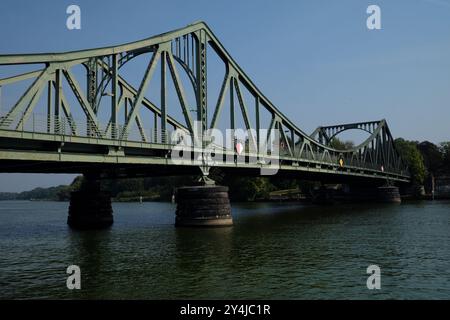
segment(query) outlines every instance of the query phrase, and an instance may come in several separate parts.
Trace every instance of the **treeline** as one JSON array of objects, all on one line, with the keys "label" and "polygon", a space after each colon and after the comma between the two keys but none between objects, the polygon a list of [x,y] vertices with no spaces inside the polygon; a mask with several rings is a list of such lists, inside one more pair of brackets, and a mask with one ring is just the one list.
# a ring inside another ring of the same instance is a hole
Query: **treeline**
[{"label": "treeline", "polygon": [[[178,176],[176,177],[161,177],[114,179],[106,179],[101,181],[102,189],[110,191],[114,201],[126,202],[137,201],[170,201],[177,187],[191,185],[199,178],[195,176]],[[229,186],[230,190],[230,198],[234,201],[246,201],[265,200],[269,199],[270,192],[279,190],[294,189],[300,189],[308,193],[313,185],[312,183],[294,179],[281,178],[277,176],[263,177],[241,177],[233,175],[226,175],[219,169],[215,168],[211,173],[210,177],[221,185]],[[0,200],[29,200],[68,201],[70,198],[70,193],[79,189],[83,181],[83,177],[79,176],[68,186],[60,186],[48,188],[37,188],[30,191],[18,193],[0,193]]]},{"label": "treeline", "polygon": [[0,193],[0,200],[36,200],[57,201],[61,201],[66,200],[66,195],[70,194],[70,186],[61,185],[59,186],[47,188],[43,188],[39,187],[32,190],[18,193]]},{"label": "treeline", "polygon": [[[159,177],[137,178],[119,179],[102,181],[102,188],[111,192],[112,197],[116,201],[138,201],[142,198],[143,201],[170,201],[175,192],[178,187],[192,185],[200,177],[196,176],[179,176],[175,177]],[[287,179],[276,176],[264,177],[242,177],[234,175],[226,175],[223,171],[218,168],[213,168],[210,174],[210,178],[220,185],[228,186],[230,191],[229,195],[232,201],[246,201],[265,200],[269,199],[270,192],[279,190],[294,189],[301,189],[308,193],[313,183],[303,181],[296,179]]]},{"label": "treeline", "polygon": [[424,185],[429,191],[431,184],[431,178],[434,177],[450,176],[450,142],[443,142],[437,145],[427,141],[422,142],[414,141],[408,141],[400,138],[395,140],[395,145],[402,158],[408,166],[411,174],[412,183],[418,185]]}]

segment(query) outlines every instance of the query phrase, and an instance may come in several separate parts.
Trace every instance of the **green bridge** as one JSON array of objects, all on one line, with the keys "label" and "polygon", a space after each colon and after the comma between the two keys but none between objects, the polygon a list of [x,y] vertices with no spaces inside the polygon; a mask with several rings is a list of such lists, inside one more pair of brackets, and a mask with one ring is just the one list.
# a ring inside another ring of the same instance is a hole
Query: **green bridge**
[{"label": "green bridge", "polygon": [[[74,195],[71,203],[72,217],[80,210],[92,212],[91,216],[110,211],[107,195],[101,193],[97,182],[99,178],[191,174],[207,177],[211,167],[219,167],[231,174],[251,175],[277,174],[330,183],[345,183],[379,187],[386,184],[409,183],[408,169],[395,149],[393,137],[385,120],[327,126],[320,126],[310,136],[295,125],[295,119],[288,119],[257,87],[231,56],[205,23],[197,22],[186,27],[132,43],[110,47],[63,53],[0,55],[0,172],[47,173],[82,173],[91,181],[79,195]],[[180,204],[179,215],[194,211],[189,205],[204,203],[206,209],[190,218],[207,220],[214,215],[212,207],[227,207],[226,191],[217,187],[208,186],[209,180],[204,178],[205,186],[180,192],[189,203]],[[344,131],[357,129],[367,132],[368,138],[359,145],[347,150],[338,150],[331,146],[332,139]],[[224,200],[213,203],[205,201],[206,194],[217,192]],[[130,77],[134,70],[142,72],[142,78],[135,82]],[[209,89],[214,79],[221,79],[217,90]],[[231,215],[226,209],[220,215]],[[92,217],[85,217],[91,225]]]}]

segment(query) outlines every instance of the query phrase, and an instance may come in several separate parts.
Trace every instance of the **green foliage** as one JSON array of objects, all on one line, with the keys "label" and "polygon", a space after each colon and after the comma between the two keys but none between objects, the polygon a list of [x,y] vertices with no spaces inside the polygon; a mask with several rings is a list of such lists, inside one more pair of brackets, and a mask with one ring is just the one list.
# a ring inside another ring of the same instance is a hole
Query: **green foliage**
[{"label": "green foliage", "polygon": [[424,165],[426,166],[428,173],[435,175],[442,169],[444,156],[439,147],[429,141],[425,141],[418,144],[418,148],[422,156],[424,161]]},{"label": "green foliage", "polygon": [[272,188],[276,190],[280,190],[297,189],[299,186],[299,181],[296,179],[292,179],[275,175],[270,177],[270,181],[274,188]]},{"label": "green foliage", "polygon": [[145,200],[149,200],[170,201],[176,188],[185,185],[191,185],[195,178],[191,176],[179,176],[177,177],[159,177],[137,178],[106,180],[102,181],[102,188],[110,191],[113,198],[117,201],[137,201],[141,197]]},{"label": "green foliage", "polygon": [[[67,186],[61,185],[56,187],[44,188],[36,188],[30,191],[21,192],[17,194],[16,199],[19,200],[50,200],[55,201],[66,200],[65,195],[70,193],[68,191],[69,187]],[[67,198],[68,200],[68,195]]]},{"label": "green foliage", "polygon": [[422,155],[418,148],[418,142],[412,141],[408,141],[401,138],[395,139],[395,146],[401,157],[405,161],[409,168],[411,176],[412,183],[422,185],[424,181],[426,174],[426,169]]},{"label": "green foliage", "polygon": [[330,146],[335,149],[342,150],[348,150],[354,148],[354,142],[349,140],[347,141],[342,141],[339,139],[340,138],[334,137],[330,143]]},{"label": "green foliage", "polygon": [[444,142],[440,144],[439,149],[442,155],[442,163],[441,170],[446,174],[450,174],[450,142]]},{"label": "green foliage", "polygon": [[267,177],[249,177],[231,176],[226,178],[223,184],[229,187],[229,193],[231,200],[236,201],[251,201],[269,198],[269,193],[275,189]]}]

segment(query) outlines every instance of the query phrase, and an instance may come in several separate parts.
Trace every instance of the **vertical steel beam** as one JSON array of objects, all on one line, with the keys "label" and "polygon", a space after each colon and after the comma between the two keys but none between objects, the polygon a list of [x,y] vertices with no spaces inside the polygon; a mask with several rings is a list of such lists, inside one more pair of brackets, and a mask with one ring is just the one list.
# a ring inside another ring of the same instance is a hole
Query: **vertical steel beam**
[{"label": "vertical steel beam", "polygon": [[197,91],[197,121],[201,122],[202,126],[202,131],[207,131],[207,36],[204,30],[200,30],[197,34],[197,63],[196,67]]},{"label": "vertical steel beam", "polygon": [[128,103],[129,99],[127,98],[125,98],[124,103],[124,122],[126,123],[128,120]]},{"label": "vertical steel beam", "polygon": [[[87,69],[88,71],[86,84],[87,86],[86,90],[87,94],[87,101],[94,113],[97,114],[97,67],[96,58],[90,58],[87,64]],[[93,130],[93,126],[86,113],[86,132],[89,137]],[[102,78],[101,76],[102,81],[101,86],[103,86],[103,81],[104,77],[103,68],[102,71]],[[112,129],[114,130],[114,126]],[[110,68],[107,69],[110,70]]]},{"label": "vertical steel beam", "polygon": [[235,122],[235,118],[234,111],[235,113],[234,106],[234,87],[233,83],[234,81],[234,77],[231,77],[230,80],[230,87],[229,85],[230,93],[230,128],[232,131],[233,136],[234,136]]},{"label": "vertical steel beam", "polygon": [[258,155],[260,151],[260,105],[259,96],[256,96],[255,99],[255,107],[256,125],[257,144],[256,148],[257,152]]},{"label": "vertical steel beam", "polygon": [[[96,108],[97,108],[96,104],[97,96],[97,62],[96,58],[90,58],[87,64],[88,75],[87,76],[87,96],[88,101],[92,108],[96,112],[97,112]],[[102,73],[102,78],[100,79],[103,79],[103,75]]]},{"label": "vertical steel beam", "polygon": [[60,132],[60,117],[61,99],[62,101],[61,94],[62,87],[61,76],[61,69],[57,69],[55,72],[55,93],[54,114],[54,133],[59,134]]},{"label": "vertical steel beam", "polygon": [[186,65],[187,61],[187,35],[184,35],[183,38],[183,51],[184,55],[183,57],[183,61]]},{"label": "vertical steel beam", "polygon": [[156,112],[154,112],[154,137],[153,141],[154,143],[158,143],[158,116]]},{"label": "vertical steel beam", "polygon": [[191,36],[187,35],[186,45],[187,59],[186,63],[189,69],[190,67],[190,37]]},{"label": "vertical steel beam", "polygon": [[48,81],[47,100],[47,133],[51,133],[51,129],[52,113],[52,80],[50,80]]},{"label": "vertical steel beam", "polygon": [[118,96],[119,92],[118,87],[118,58],[117,54],[113,54],[112,57],[112,69],[111,82],[112,86],[111,105],[111,137],[112,139],[116,139],[117,135],[117,118],[118,100]]},{"label": "vertical steel beam", "polygon": [[291,143],[290,141],[291,147],[291,152],[293,157],[295,154],[295,134],[293,129],[290,129],[291,137],[290,136],[291,140]]},{"label": "vertical steel beam", "polygon": [[161,54],[161,123],[162,143],[166,143],[167,137],[166,128],[167,130],[167,122],[166,97],[166,51],[162,51]]},{"label": "vertical steel beam", "polygon": [[194,70],[195,66],[195,43],[194,38],[195,37],[191,36],[191,61],[192,67],[191,65],[191,70]]}]

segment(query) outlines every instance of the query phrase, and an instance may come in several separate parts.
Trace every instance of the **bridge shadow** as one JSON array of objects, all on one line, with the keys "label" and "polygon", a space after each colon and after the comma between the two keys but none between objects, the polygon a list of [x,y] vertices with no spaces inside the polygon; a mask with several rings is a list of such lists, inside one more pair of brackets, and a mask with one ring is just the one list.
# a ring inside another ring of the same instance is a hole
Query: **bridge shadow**
[{"label": "bridge shadow", "polygon": [[249,227],[253,228],[266,226],[272,229],[274,225],[289,225],[293,223],[298,224],[302,224],[306,222],[316,221],[321,222],[327,221],[328,217],[332,222],[347,217],[363,216],[369,212],[384,212],[384,209],[394,207],[397,205],[378,203],[345,203],[333,205],[316,205],[304,203],[297,203],[293,202],[291,203],[276,204],[272,203],[250,204],[234,204],[233,211],[236,223],[240,227]]},{"label": "bridge shadow", "polygon": [[81,231],[69,229],[68,236],[68,251],[66,265],[78,265],[81,270],[81,280],[82,290],[73,290],[69,293],[76,298],[96,298],[101,297],[106,290],[101,279],[106,270],[110,270],[112,263],[111,259],[113,256],[111,251],[112,233],[112,229],[98,230],[91,230]]}]

